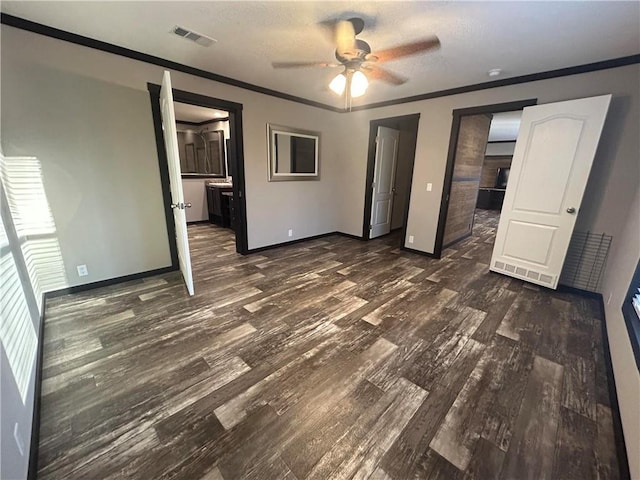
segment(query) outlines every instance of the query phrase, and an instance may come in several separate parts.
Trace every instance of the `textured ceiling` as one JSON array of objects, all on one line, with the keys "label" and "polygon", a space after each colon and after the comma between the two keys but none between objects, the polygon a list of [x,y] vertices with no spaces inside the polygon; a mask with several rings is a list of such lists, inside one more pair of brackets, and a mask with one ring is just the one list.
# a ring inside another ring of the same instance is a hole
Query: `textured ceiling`
[{"label": "textured ceiling", "polygon": [[[365,30],[357,37],[368,41],[374,51],[437,33],[443,45],[439,51],[386,63],[385,67],[411,79],[402,86],[390,86],[374,80],[364,97],[354,100],[354,105],[378,102],[489,81],[487,71],[496,68],[504,70],[500,79],[595,62],[640,53],[640,2],[522,2],[308,2],[300,1],[278,2],[100,2],[22,2],[2,1],[2,12],[282,92],[339,107],[343,102],[326,87],[337,70],[317,68],[273,70],[272,61],[333,60],[334,45],[318,22],[360,15],[365,21]],[[176,25],[181,25],[219,40],[214,46],[206,48],[168,33]]]}]

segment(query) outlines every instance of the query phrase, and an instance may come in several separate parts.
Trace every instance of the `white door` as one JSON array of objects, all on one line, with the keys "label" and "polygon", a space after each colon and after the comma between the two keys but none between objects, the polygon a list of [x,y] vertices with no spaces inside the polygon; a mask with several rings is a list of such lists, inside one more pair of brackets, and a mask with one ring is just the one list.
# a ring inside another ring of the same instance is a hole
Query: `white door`
[{"label": "white door", "polygon": [[609,105],[612,95],[594,97],[529,107],[524,109],[519,134],[517,140],[491,262],[491,270],[555,289],[561,272]]},{"label": "white door", "polygon": [[370,238],[374,238],[389,233],[391,229],[391,223],[393,207],[393,202],[395,191],[394,187],[399,135],[399,131],[389,128],[380,126],[378,129],[376,140],[376,147],[374,173],[374,178],[372,188],[372,204],[370,226]]},{"label": "white door", "polygon": [[172,201],[171,206],[173,210],[176,234],[178,256],[180,269],[183,275],[189,294],[194,296],[194,289],[187,229],[185,209],[191,206],[185,203],[183,194],[175,115],[172,91],[170,73],[165,71],[163,77],[160,95],[160,101],[163,133],[167,157]]}]

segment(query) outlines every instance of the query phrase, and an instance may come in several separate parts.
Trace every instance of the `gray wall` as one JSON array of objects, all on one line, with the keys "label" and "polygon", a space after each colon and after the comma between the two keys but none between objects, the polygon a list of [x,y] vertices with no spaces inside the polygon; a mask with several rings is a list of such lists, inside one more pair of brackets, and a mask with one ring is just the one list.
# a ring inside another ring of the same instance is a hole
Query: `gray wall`
[{"label": "gray wall", "polygon": [[[44,185],[58,232],[58,237],[69,285],[77,285],[118,277],[168,266],[171,262],[162,199],[156,147],[148,93],[23,61],[13,48],[2,48],[2,148],[7,156],[37,156],[41,161]],[[89,274],[85,277],[79,277],[75,266],[87,264]],[[6,47],[3,27],[3,43]]]},{"label": "gray wall", "polygon": [[191,203],[192,207],[187,209],[186,210],[186,218],[187,222],[191,222],[207,220],[209,219],[205,183],[211,179],[203,178],[182,178],[183,192],[185,203]]},{"label": "gray wall", "polygon": [[602,290],[605,303],[605,311],[609,341],[621,411],[622,420],[632,479],[640,479],[640,377],[621,310],[622,304],[640,256],[640,187],[637,182],[634,200],[624,210],[626,217],[624,230],[613,240],[604,278]]},{"label": "gray wall", "polygon": [[[243,104],[244,147],[249,249],[329,232],[336,230],[339,200],[335,194],[337,182],[347,161],[341,145],[341,126],[347,122],[346,116],[256,93],[178,72],[172,72],[173,87],[179,89]],[[124,87],[123,92],[132,91],[130,109],[135,110],[136,116],[125,122],[123,130],[135,123],[136,128],[148,129],[151,140],[150,148],[155,149],[151,113],[146,86],[147,82],[160,83],[164,69],[155,66],[37,35],[2,25],[2,65],[3,85],[6,71],[17,68],[22,74],[26,68],[39,68],[43,83],[47,83],[48,72],[63,71],[59,74],[75,78],[76,89],[82,91],[84,83],[92,79],[109,84],[114,88]],[[309,182],[267,182],[267,123],[296,127],[321,133],[320,154],[320,180]],[[134,145],[147,147],[147,135],[137,135],[134,140],[125,134],[126,142],[121,139],[113,142],[127,149]],[[140,188],[124,182],[122,188],[139,196]],[[162,209],[160,198],[147,202],[150,207]],[[159,188],[159,181],[150,177],[158,174],[157,165],[148,180]],[[93,212],[101,212],[102,206],[95,203],[89,207]],[[139,243],[138,238],[130,243],[132,251]],[[130,181],[140,179],[137,174],[129,177]],[[288,237],[288,229],[293,229],[293,237]],[[153,161],[157,163],[157,156],[154,149]],[[155,239],[161,239],[164,235],[155,235]],[[30,86],[24,86],[23,90],[31,90]],[[165,228],[163,219],[158,224]],[[119,102],[127,104],[123,97]],[[138,228],[131,233],[140,233]]]},{"label": "gray wall", "polygon": [[[354,112],[345,116],[350,120],[344,132],[349,141],[344,144],[351,162],[349,174],[342,177],[344,195],[339,230],[351,234],[359,234],[364,198],[369,120],[418,113],[420,120],[407,234],[416,237],[412,248],[433,253],[452,121],[453,109],[536,98],[539,104],[610,93],[614,95],[576,228],[617,235],[623,223],[618,206],[629,204],[637,178],[628,174],[637,170],[638,134],[640,130],[638,108],[640,93],[638,87],[640,66],[634,65],[625,67],[444,97],[376,109]],[[426,183],[433,183],[433,191],[426,192]]]}]

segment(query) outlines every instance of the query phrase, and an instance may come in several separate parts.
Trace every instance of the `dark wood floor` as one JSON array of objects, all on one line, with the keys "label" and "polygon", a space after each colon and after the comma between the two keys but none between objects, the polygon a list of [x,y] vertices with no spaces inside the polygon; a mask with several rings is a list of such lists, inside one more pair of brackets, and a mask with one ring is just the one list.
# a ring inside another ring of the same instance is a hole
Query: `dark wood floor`
[{"label": "dark wood floor", "polygon": [[544,479],[618,478],[598,310],[592,300],[545,290],[487,271],[497,219],[489,212],[479,212],[473,236],[449,249],[440,261],[400,251],[398,234],[367,242],[335,236],[243,257],[236,255],[232,233],[207,224],[189,227],[197,296],[188,298],[179,275],[170,274],[51,300],[47,304],[39,479],[299,479]]}]

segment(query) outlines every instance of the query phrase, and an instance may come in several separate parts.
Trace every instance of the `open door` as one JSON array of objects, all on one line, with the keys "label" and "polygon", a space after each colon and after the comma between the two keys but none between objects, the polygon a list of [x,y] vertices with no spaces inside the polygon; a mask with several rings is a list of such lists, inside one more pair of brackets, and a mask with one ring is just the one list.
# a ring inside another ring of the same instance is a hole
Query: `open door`
[{"label": "open door", "polygon": [[490,266],[490,270],[556,289],[563,265],[610,102],[611,95],[593,97],[524,108],[520,130],[517,140]]},{"label": "open door", "polygon": [[185,209],[192,205],[184,203],[176,124],[170,73],[166,70],[163,76],[160,94],[160,105],[163,135],[165,144],[168,166],[171,196],[171,207],[173,211],[175,226],[179,264],[189,295],[194,295],[194,287],[191,266]]},{"label": "open door", "polygon": [[399,131],[391,128],[379,126],[376,140],[376,146],[374,176],[372,187],[372,203],[369,239],[390,233],[393,208],[395,176],[399,137]]}]

